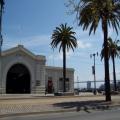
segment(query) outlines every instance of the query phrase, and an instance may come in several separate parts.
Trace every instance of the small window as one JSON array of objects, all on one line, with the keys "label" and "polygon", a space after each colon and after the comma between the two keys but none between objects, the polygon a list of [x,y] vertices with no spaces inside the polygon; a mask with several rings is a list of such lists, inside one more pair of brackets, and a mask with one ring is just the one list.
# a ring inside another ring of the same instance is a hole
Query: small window
[{"label": "small window", "polygon": [[[63,92],[63,78],[59,78],[59,91],[62,92]],[[66,88],[66,92],[68,92],[70,88],[69,87],[69,78],[66,78],[65,86]]]},{"label": "small window", "polygon": [[38,80],[36,80],[36,86],[39,86],[40,85],[40,81]]},{"label": "small window", "polygon": [[48,77],[48,79],[46,91],[48,93],[53,93],[54,91],[53,83],[52,78],[53,77]]},{"label": "small window", "polygon": [[48,80],[52,80],[52,77],[48,77]]}]

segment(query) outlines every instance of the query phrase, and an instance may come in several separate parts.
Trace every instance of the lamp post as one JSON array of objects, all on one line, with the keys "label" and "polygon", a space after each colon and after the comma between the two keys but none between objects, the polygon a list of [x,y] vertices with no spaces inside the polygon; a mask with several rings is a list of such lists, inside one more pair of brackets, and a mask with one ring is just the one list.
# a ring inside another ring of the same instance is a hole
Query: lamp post
[{"label": "lamp post", "polygon": [[95,57],[98,56],[98,52],[96,53],[90,54],[90,58],[92,58],[93,56],[94,63],[92,67],[92,73],[94,76],[94,94],[95,96],[97,92],[96,89],[96,77],[95,64]]}]

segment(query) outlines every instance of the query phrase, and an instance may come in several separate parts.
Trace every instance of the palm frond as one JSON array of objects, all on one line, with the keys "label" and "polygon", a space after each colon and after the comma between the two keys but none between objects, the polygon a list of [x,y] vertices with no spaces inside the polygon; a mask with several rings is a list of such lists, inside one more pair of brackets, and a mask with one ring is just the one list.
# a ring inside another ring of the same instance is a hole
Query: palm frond
[{"label": "palm frond", "polygon": [[61,24],[60,27],[56,27],[55,31],[54,29],[51,39],[52,37],[52,42],[50,43],[53,49],[58,47],[56,46],[59,46],[59,51],[61,51],[63,47],[64,46],[69,52],[69,49],[72,49],[74,52],[74,48],[78,47],[77,46],[77,40],[75,36],[76,33],[73,31],[71,30],[74,28],[67,26],[66,22],[65,24]]},{"label": "palm frond", "polygon": [[[112,59],[113,55],[115,57],[120,57],[120,45],[119,47],[120,40],[115,40],[114,42],[110,36],[108,39],[108,51],[109,59],[111,57]],[[103,59],[105,54],[104,51],[104,45],[101,51],[101,61]]]},{"label": "palm frond", "polygon": [[90,26],[89,35],[93,32],[94,33],[95,33],[98,26],[99,22],[103,20],[104,17],[107,21],[107,23],[108,25],[113,27],[113,28],[116,32],[118,35],[118,29],[120,29],[120,24],[119,26],[120,18],[120,1],[118,0],[80,0],[80,3],[75,5],[74,12],[78,13],[77,14],[77,17],[76,17],[78,21],[78,25],[82,26],[83,30],[87,30]]}]

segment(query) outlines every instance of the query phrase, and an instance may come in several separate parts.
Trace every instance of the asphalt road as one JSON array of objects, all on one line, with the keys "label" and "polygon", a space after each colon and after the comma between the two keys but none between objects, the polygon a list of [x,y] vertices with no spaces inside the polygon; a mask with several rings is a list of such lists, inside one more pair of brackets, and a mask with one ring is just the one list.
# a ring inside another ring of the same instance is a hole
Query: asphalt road
[{"label": "asphalt road", "polygon": [[94,112],[96,111],[90,111],[89,113],[87,112],[78,112],[62,113],[51,114],[35,115],[30,115],[20,116],[16,116],[8,117],[0,118],[0,120],[120,120],[120,109],[118,110],[114,110],[100,111]]}]

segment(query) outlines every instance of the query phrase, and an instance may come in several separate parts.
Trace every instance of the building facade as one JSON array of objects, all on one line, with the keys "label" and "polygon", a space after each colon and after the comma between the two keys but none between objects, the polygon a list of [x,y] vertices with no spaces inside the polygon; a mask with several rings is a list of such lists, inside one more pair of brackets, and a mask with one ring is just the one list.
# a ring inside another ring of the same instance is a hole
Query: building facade
[{"label": "building facade", "polygon": [[[62,68],[60,67],[46,66],[46,57],[41,55],[36,55],[31,52],[25,48],[24,47],[23,45],[18,45],[18,46],[7,50],[2,52],[0,58],[0,93],[3,94],[39,94],[52,93],[63,92],[63,82],[62,75],[63,77]],[[67,68],[66,75],[67,76],[66,83],[66,91],[72,93],[73,93],[74,89],[74,69],[70,68]]]}]

